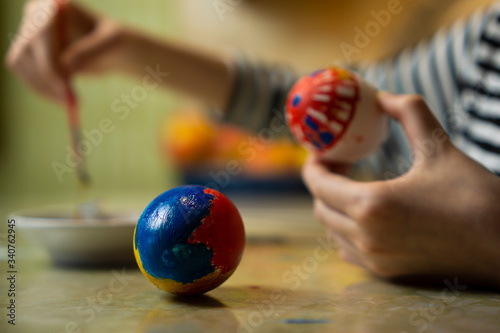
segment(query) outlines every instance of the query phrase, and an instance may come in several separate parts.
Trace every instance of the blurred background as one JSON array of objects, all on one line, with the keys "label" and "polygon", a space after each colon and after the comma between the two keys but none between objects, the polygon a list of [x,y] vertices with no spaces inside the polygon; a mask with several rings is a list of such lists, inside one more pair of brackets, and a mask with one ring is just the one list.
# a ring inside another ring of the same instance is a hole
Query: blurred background
[{"label": "blurred background", "polygon": [[[231,52],[236,49],[251,57],[265,61],[291,64],[299,72],[306,72],[328,65],[346,63],[341,47],[341,43],[354,44],[355,27],[363,28],[372,19],[371,12],[387,9],[389,0],[326,1],[314,0],[246,0],[229,2],[224,0],[77,0],[93,10],[159,36],[192,44],[216,52]],[[131,91],[139,82],[120,73],[98,78],[76,78],[76,87],[80,96],[82,127],[88,131],[97,128],[103,118],[111,118],[117,130],[105,135],[101,144],[94,146],[87,160],[92,179],[92,190],[100,197],[115,200],[132,200],[141,205],[165,190],[182,182],[178,172],[190,158],[196,155],[200,148],[187,149],[187,155],[176,155],[170,143],[172,123],[182,124],[182,119],[171,120],[183,110],[205,110],[196,101],[161,89],[153,90],[123,121],[110,111],[114,100]],[[64,110],[39,97],[11,76],[2,65],[0,73],[0,185],[0,214],[2,218],[10,211],[25,207],[77,200],[79,190],[75,173],[65,174],[60,182],[51,166],[53,162],[65,163],[70,138]],[[401,0],[402,12],[391,17],[391,23],[351,60],[372,61],[395,53],[400,49],[432,34],[437,28],[473,11],[478,6],[493,2],[489,0],[421,0],[417,1]],[[1,52],[4,56],[12,37],[17,31],[25,0],[0,1],[0,43]],[[289,163],[286,155],[281,161],[269,163],[265,160],[252,170],[272,168],[275,163]],[[289,147],[275,151],[290,150],[292,156],[297,156],[297,171],[303,154]],[[233,158],[232,153],[225,151],[218,156]],[[228,136],[248,135],[228,130]],[[271,158],[277,154],[267,152]],[[221,7],[226,9],[221,16]]]}]

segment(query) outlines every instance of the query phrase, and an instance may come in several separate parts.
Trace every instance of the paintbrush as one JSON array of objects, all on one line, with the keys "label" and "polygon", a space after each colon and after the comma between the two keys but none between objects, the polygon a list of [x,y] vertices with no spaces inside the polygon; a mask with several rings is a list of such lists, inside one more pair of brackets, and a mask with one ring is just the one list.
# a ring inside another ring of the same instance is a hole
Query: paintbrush
[{"label": "paintbrush", "polygon": [[79,117],[78,105],[76,97],[73,89],[69,80],[64,82],[65,88],[65,99],[66,109],[71,135],[71,140],[73,151],[74,156],[77,164],[76,169],[78,178],[80,182],[84,187],[88,187],[90,183],[90,179],[86,163],[85,156],[79,152],[79,147],[81,140],[81,135]]},{"label": "paintbrush", "polygon": [[[81,184],[86,188],[90,183],[90,179],[84,154],[79,148],[81,141],[81,136],[78,103],[75,92],[71,83],[69,76],[64,77],[65,104],[71,136],[71,140],[73,153],[76,163],[77,176]],[[55,0],[57,4],[59,21],[58,24],[58,30],[62,49],[68,41],[66,30],[67,28],[66,19],[66,5],[64,0]]]}]

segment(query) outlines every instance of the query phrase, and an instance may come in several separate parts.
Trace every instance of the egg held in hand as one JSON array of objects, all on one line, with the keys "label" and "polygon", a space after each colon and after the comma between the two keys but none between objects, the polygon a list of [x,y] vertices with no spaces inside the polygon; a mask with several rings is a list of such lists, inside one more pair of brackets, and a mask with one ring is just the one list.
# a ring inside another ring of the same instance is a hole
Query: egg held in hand
[{"label": "egg held in hand", "polygon": [[148,280],[160,289],[174,294],[183,295],[201,294],[217,287],[229,278],[240,262],[245,244],[245,234],[242,219],[237,209],[231,201],[218,191],[201,186],[182,186],[170,190],[160,195],[150,203],[141,216],[136,227],[134,237],[134,252],[139,267]]},{"label": "egg held in hand", "polygon": [[286,114],[288,126],[295,137],[302,145],[325,161],[350,163],[362,159],[377,149],[385,139],[388,129],[388,118],[382,111],[377,101],[377,91],[365,81],[349,70],[337,67],[332,67],[316,71],[303,77],[294,85],[289,94],[286,105]]}]

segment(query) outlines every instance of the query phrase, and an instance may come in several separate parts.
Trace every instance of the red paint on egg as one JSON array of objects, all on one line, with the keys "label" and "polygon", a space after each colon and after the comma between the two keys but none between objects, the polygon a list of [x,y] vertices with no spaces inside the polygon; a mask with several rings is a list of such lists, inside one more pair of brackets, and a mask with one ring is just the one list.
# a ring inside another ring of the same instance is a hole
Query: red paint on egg
[{"label": "red paint on egg", "polygon": [[202,223],[192,234],[188,241],[189,244],[203,243],[213,250],[213,254],[212,263],[222,274],[230,272],[239,265],[245,244],[245,232],[241,217],[237,209],[229,199],[219,192],[208,188],[203,191],[215,197],[212,202],[212,206],[210,210],[211,214],[203,219]]}]

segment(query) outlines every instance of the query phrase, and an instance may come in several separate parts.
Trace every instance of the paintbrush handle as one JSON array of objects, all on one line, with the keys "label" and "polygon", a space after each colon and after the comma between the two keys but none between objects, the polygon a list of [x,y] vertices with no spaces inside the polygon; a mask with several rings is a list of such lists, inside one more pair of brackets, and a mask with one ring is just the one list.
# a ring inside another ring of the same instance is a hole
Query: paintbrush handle
[{"label": "paintbrush handle", "polygon": [[[89,185],[90,179],[87,168],[84,154],[80,152],[79,148],[81,141],[81,137],[78,104],[75,92],[73,88],[69,77],[64,77],[65,95],[65,100],[67,116],[71,134],[71,138],[73,153],[77,163],[77,174],[81,184],[85,186]],[[66,32],[66,8],[65,1],[61,0],[55,0],[57,4],[59,17],[58,28],[61,46],[64,47],[68,40]]]},{"label": "paintbrush handle", "polygon": [[66,89],[66,108],[68,120],[69,125],[71,133],[71,138],[74,156],[77,160],[77,172],[78,178],[82,185],[86,186],[90,183],[90,179],[86,164],[86,160],[83,152],[80,152],[79,146],[82,141],[81,139],[81,135],[79,118],[79,114],[77,106],[76,98],[69,81],[65,83]]}]

